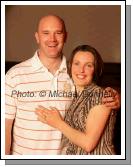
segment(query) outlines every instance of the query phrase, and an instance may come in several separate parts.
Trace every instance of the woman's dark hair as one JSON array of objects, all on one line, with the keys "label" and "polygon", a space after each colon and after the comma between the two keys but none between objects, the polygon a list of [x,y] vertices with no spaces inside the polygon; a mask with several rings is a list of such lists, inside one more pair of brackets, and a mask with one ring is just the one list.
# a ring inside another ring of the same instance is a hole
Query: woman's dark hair
[{"label": "woman's dark hair", "polygon": [[80,51],[87,52],[91,52],[93,54],[94,58],[94,75],[93,80],[96,84],[98,82],[102,74],[103,70],[103,61],[99,53],[96,49],[91,46],[87,45],[80,45],[78,46],[72,51],[70,59],[68,66],[68,71],[70,76],[72,77],[71,73],[71,69],[73,60],[76,53]]}]

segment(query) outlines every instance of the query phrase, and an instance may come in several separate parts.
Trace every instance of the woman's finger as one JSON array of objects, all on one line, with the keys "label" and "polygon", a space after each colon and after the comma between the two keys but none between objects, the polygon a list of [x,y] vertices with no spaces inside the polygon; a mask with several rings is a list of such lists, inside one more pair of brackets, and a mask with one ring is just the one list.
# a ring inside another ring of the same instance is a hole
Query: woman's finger
[{"label": "woman's finger", "polygon": [[40,116],[39,115],[37,119],[42,122],[44,123],[48,123],[46,121],[46,118]]},{"label": "woman's finger", "polygon": [[51,110],[53,111],[57,111],[58,113],[58,109],[54,107],[50,106]]},{"label": "woman's finger", "polygon": [[35,108],[36,112],[45,113],[49,113],[50,110],[46,109],[43,107],[41,108]]},{"label": "woman's finger", "polygon": [[35,114],[39,116],[42,116],[43,115],[42,111],[38,110],[35,110]]},{"label": "woman's finger", "polygon": [[49,109],[44,107],[40,105],[37,107],[42,110],[48,110],[49,112]]}]

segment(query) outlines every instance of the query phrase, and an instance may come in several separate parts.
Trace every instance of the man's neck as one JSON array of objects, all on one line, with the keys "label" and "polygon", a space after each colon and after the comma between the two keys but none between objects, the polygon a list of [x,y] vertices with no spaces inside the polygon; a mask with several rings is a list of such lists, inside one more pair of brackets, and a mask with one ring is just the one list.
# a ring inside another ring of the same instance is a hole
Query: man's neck
[{"label": "man's neck", "polygon": [[52,58],[47,57],[39,54],[39,53],[38,51],[38,56],[40,60],[43,64],[48,70],[50,72],[53,74],[55,74],[58,69],[59,69],[61,62],[61,55],[60,57]]}]

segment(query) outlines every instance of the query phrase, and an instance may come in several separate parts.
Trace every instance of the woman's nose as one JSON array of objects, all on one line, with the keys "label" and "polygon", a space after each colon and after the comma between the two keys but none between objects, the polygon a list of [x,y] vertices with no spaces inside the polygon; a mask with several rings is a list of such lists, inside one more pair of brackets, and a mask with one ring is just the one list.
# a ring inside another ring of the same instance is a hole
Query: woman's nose
[{"label": "woman's nose", "polygon": [[80,66],[80,72],[83,73],[84,71],[84,66]]}]

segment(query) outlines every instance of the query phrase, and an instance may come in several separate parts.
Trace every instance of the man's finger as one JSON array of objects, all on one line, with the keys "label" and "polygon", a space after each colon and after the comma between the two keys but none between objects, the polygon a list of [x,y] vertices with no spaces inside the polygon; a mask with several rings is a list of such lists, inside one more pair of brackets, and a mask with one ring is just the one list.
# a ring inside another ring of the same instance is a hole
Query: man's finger
[{"label": "man's finger", "polygon": [[108,102],[106,103],[114,102],[114,100],[115,102],[114,97],[108,97],[106,98],[102,98],[102,102]]},{"label": "man's finger", "polygon": [[105,103],[106,108],[107,107],[110,107],[112,109],[117,109],[115,108],[119,105],[118,104],[117,102],[112,102],[110,103]]}]

